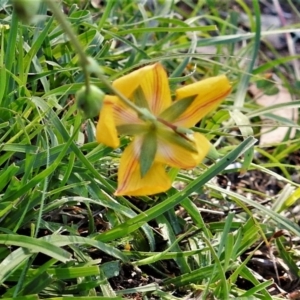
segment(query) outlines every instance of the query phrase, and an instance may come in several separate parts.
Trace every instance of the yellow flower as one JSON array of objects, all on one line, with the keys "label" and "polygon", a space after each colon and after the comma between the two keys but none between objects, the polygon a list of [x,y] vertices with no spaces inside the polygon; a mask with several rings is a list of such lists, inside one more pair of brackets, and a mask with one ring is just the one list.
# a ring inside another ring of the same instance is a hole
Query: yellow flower
[{"label": "yellow flower", "polygon": [[175,100],[172,102],[167,75],[161,64],[157,63],[137,70],[114,81],[113,86],[140,108],[147,109],[157,119],[149,120],[139,115],[125,104],[118,97],[109,95],[105,97],[96,132],[97,141],[116,149],[119,145],[118,135],[131,135],[133,139],[122,155],[118,173],[118,188],[114,195],[129,195],[136,196],[156,194],[168,190],[171,186],[171,181],[165,169],[166,165],[177,168],[188,169],[193,168],[201,162],[210,149],[210,142],[202,135],[187,129],[195,125],[202,118],[217,107],[220,103],[231,91],[231,85],[225,75],[210,78],[179,88],[176,92]]}]

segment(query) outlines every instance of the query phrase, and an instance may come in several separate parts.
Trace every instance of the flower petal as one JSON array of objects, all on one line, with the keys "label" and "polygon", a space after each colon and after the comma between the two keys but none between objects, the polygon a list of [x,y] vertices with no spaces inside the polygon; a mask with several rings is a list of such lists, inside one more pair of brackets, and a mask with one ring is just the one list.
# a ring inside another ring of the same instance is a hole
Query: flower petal
[{"label": "flower petal", "polygon": [[125,150],[121,158],[118,174],[118,188],[114,195],[120,196],[121,195],[139,196],[156,194],[168,190],[171,186],[171,181],[165,170],[165,168],[163,164],[155,162],[153,164],[149,170],[143,178],[141,176],[140,166],[139,161],[140,151],[142,143],[142,137],[137,137]]},{"label": "flower petal", "polygon": [[125,97],[129,98],[135,90],[136,90],[144,76],[144,72],[148,72],[148,65],[147,67],[141,68],[121,77],[115,80],[112,85],[122,93]]},{"label": "flower petal", "polygon": [[198,152],[194,152],[181,146],[177,144],[172,143],[172,141],[164,139],[164,137],[160,135],[158,138],[158,146],[157,155],[155,159],[157,161],[168,165],[174,167],[178,168],[187,169],[193,168],[199,164],[204,158],[207,154],[211,146],[209,141],[206,138],[206,137],[199,133],[194,133],[192,138],[193,138],[195,144],[194,145]]},{"label": "flower petal", "polygon": [[161,64],[157,63],[158,64],[151,65],[143,68],[145,71],[142,80],[140,80],[140,85],[146,99],[148,103],[150,110],[154,115],[158,115],[168,107],[171,105],[171,96],[169,86],[168,78],[166,72]]},{"label": "flower petal", "polygon": [[130,108],[128,107],[120,101],[117,97],[113,97],[114,99],[114,118],[116,126],[118,126],[130,124],[144,124],[144,122],[138,117],[137,113]]},{"label": "flower petal", "polygon": [[189,128],[193,126],[206,115],[210,112],[217,108],[217,107],[225,97],[229,94],[231,90],[231,86],[229,81],[225,75],[220,75],[222,76],[211,77],[195,83],[185,86],[181,88],[176,91],[176,101],[188,98],[194,95],[197,95],[191,105],[176,119],[172,122],[176,125]]},{"label": "flower petal", "polygon": [[99,120],[97,124],[96,131],[96,138],[99,143],[102,143],[108,146],[113,148],[117,148],[119,145],[119,140],[115,122],[114,113],[114,107],[115,103],[114,99],[115,97],[110,96],[106,96],[99,116]]},{"label": "flower petal", "polygon": [[110,147],[115,148],[119,146],[119,141],[118,137],[117,126],[128,125],[144,124],[144,122],[138,118],[137,114],[131,109],[124,105],[117,97],[113,96],[106,96],[103,103],[103,106],[100,113],[98,122],[96,130],[96,137],[98,142],[106,145]]},{"label": "flower petal", "polygon": [[138,88],[140,86],[151,111],[155,115],[157,115],[171,105],[171,96],[169,86],[168,78],[166,73],[162,65],[158,63],[143,67],[126,75],[121,77],[113,82],[113,86],[119,90],[125,97],[130,98],[133,94]]}]

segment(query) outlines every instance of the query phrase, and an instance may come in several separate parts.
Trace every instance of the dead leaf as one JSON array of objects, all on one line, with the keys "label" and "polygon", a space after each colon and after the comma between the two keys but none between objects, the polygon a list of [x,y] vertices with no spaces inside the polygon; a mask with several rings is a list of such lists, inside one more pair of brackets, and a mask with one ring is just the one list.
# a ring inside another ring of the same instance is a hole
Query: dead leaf
[{"label": "dead leaf", "polygon": [[[274,124],[274,121],[267,118],[263,116],[261,116],[264,125],[262,126],[260,140],[259,144],[264,146],[278,143],[282,142],[287,133],[288,133],[289,127],[282,125]],[[264,94],[262,90],[258,89],[253,83],[249,89],[258,104],[265,107],[269,107],[277,104],[288,103],[292,101],[292,97],[288,90],[280,84],[276,85],[279,91],[276,95],[268,95]],[[272,114],[291,120],[297,123],[298,117],[296,108],[287,107],[283,107],[279,109],[272,111]],[[289,138],[292,139],[295,135],[296,129],[292,128]]]}]

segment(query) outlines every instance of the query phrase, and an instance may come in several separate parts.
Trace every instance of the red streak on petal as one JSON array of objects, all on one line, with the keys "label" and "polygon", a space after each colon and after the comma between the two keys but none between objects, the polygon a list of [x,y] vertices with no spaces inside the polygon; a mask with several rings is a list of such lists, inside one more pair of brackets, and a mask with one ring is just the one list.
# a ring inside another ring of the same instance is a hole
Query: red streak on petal
[{"label": "red streak on petal", "polygon": [[220,97],[215,98],[210,101],[206,102],[202,105],[199,107],[200,106],[195,106],[193,110],[189,112],[190,113],[184,116],[186,117],[182,118],[181,117],[180,115],[178,119],[173,123],[181,122],[187,120],[188,120],[199,110],[206,107],[211,105],[215,102],[216,102],[221,99],[226,97],[226,95],[228,95],[231,90],[230,88],[228,91],[224,92],[225,93],[219,96]]},{"label": "red streak on petal", "polygon": [[[160,143],[161,152],[163,152],[163,156],[164,156],[168,157],[169,161],[173,162],[175,167],[182,168],[182,163],[176,159],[172,152],[173,152],[172,148],[162,143],[161,145]],[[187,169],[195,167],[195,165],[190,165],[192,166],[184,166],[184,169]],[[169,165],[168,161],[167,163],[166,161],[165,163]]]},{"label": "red streak on petal", "polygon": [[159,113],[160,100],[161,90],[161,85],[159,81],[158,82],[159,76],[158,68],[156,66],[154,69],[155,74],[154,72],[153,93],[153,98],[149,100],[151,100],[151,106],[152,112],[156,114]]},{"label": "red streak on petal", "polygon": [[168,147],[165,146],[167,145],[162,145],[161,147],[166,156],[168,157],[170,161],[171,161],[175,164],[177,164],[177,161],[173,159],[173,157],[174,156],[170,155],[170,150],[169,152],[170,148]]},{"label": "red streak on petal", "polygon": [[134,170],[134,169],[136,162],[139,158],[139,151],[137,151],[135,150],[140,148],[140,143],[137,142],[139,141],[133,141],[134,144],[132,156],[133,156],[130,162],[131,163],[126,166],[126,171],[124,175],[124,179],[120,187],[118,187],[117,192],[123,191],[128,185],[131,179],[131,176],[130,176]]},{"label": "red streak on petal", "polygon": [[115,105],[114,109],[117,116],[118,118],[119,116],[121,120],[129,123],[137,121],[137,117],[138,116],[134,115],[134,112],[120,106],[116,105]]},{"label": "red streak on petal", "polygon": [[130,181],[130,176],[129,176],[131,173],[135,163],[134,158],[128,166],[127,164],[126,173],[124,175],[124,181],[123,179],[122,184],[119,188],[118,186],[117,192],[123,191],[126,187],[127,186],[129,181]]}]

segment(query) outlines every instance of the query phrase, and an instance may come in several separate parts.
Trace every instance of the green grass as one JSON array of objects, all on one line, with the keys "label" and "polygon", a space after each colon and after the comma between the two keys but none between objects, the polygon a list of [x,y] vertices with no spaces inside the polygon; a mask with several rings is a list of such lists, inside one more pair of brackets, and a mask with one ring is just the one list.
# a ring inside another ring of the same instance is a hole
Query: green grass
[{"label": "green grass", "polygon": [[[64,1],[68,12],[66,16],[86,54],[94,58],[102,68],[105,76],[111,81],[139,67],[160,61],[169,73],[171,88],[208,77],[226,73],[233,84],[233,92],[215,113],[203,120],[195,130],[205,133],[221,154],[219,161],[207,160],[193,171],[181,171],[173,176],[184,184],[182,191],[172,188],[166,193],[153,197],[115,197],[116,177],[120,153],[95,142],[95,127],[98,118],[85,120],[77,111],[73,95],[85,84],[85,78],[79,63],[81,58],[43,0],[38,13],[39,17],[33,24],[21,24],[8,1],[0,1],[2,24],[10,24],[10,29],[1,29],[0,70],[0,297],[5,299],[115,299],[145,297],[142,299],[186,299],[197,296],[201,299],[284,299],[284,295],[273,296],[268,292],[273,280],[260,280],[247,264],[252,258],[254,249],[264,244],[277,232],[285,228],[292,237],[300,237],[300,228],[295,218],[288,215],[289,210],[299,197],[300,184],[292,179],[300,167],[290,161],[289,157],[299,155],[299,132],[296,137],[268,147],[257,146],[262,116],[278,122],[279,126],[299,127],[295,122],[277,116],[274,111],[285,106],[300,108],[299,79],[290,62],[300,55],[283,55],[269,44],[264,46],[274,57],[268,57],[262,49],[260,41],[267,36],[277,33],[299,32],[299,25],[260,32],[259,28],[260,8],[256,0],[249,6],[242,0],[234,2],[249,18],[249,33],[238,27],[238,14],[232,10],[229,1],[180,1],[149,1],[149,6],[140,1],[109,1],[101,8],[93,8],[88,1]],[[243,171],[255,171],[278,180],[284,186],[277,194],[269,196],[267,190],[230,190],[216,183],[216,175],[228,176],[241,170],[226,169],[235,161],[241,162]],[[285,87],[293,94],[294,102],[261,108],[247,92],[249,84],[265,81],[271,86],[275,83],[264,76],[270,71],[282,78]],[[294,261],[298,258],[297,247],[279,235],[270,242],[296,278],[299,272]],[[106,86],[96,76],[89,79],[105,92],[109,92]],[[217,51],[214,55],[205,54],[206,45]],[[243,289],[238,282],[246,280],[250,287]],[[205,211],[220,217],[215,219],[206,218]],[[123,137],[121,151],[129,141]],[[259,203],[257,199],[270,201],[267,205]],[[247,193],[258,198],[247,198]]]}]

